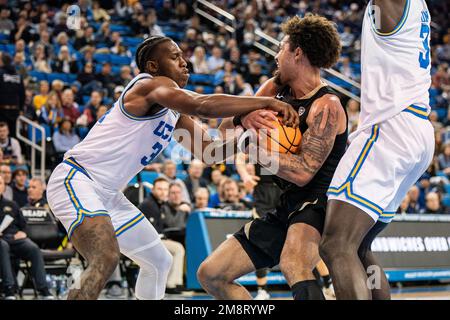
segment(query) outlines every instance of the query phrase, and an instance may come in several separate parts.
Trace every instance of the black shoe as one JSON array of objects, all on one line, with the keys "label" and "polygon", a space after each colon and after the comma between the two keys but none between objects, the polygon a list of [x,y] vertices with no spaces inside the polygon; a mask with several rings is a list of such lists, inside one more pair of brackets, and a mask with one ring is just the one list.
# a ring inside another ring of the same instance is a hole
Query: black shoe
[{"label": "black shoe", "polygon": [[16,291],[14,287],[6,287],[4,291],[4,300],[17,300],[16,295]]},{"label": "black shoe", "polygon": [[184,291],[180,290],[180,288],[176,287],[174,288],[166,288],[166,291],[164,291],[168,294],[180,294]]},{"label": "black shoe", "polygon": [[38,290],[38,296],[40,300],[55,300],[55,298],[50,292],[48,288],[44,288],[46,289],[42,289]]}]

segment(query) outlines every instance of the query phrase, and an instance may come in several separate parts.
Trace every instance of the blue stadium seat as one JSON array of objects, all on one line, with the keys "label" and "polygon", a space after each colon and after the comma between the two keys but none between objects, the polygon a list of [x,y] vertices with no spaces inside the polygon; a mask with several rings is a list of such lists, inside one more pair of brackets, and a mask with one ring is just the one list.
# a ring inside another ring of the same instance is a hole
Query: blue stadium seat
[{"label": "blue stadium seat", "polygon": [[77,74],[67,74],[67,79],[69,83],[75,82],[77,79]]},{"label": "blue stadium seat", "polygon": [[204,94],[210,94],[214,93],[215,88],[212,86],[203,86],[204,92]]},{"label": "blue stadium seat", "polygon": [[36,81],[48,80],[47,75],[46,73],[37,71],[31,71],[28,73],[30,77],[35,78],[36,78]]},{"label": "blue stadium seat", "polygon": [[443,196],[442,203],[443,205],[447,207],[450,206],[450,194],[446,194]]},{"label": "blue stadium seat", "polygon": [[9,40],[9,36],[3,33],[0,33],[0,41],[7,41]]},{"label": "blue stadium seat", "polygon": [[133,185],[137,183],[137,177],[136,176],[132,178],[128,184],[129,185]]},{"label": "blue stadium seat", "polygon": [[450,184],[446,184],[445,187],[445,192],[448,194],[450,194]]},{"label": "blue stadium seat", "polygon": [[120,70],[121,66],[115,66],[113,65],[111,69],[113,75],[118,75],[120,74]]},{"label": "blue stadium seat", "polygon": [[138,37],[123,37],[122,40],[122,44],[128,47],[137,47],[143,40],[142,38]]},{"label": "blue stadium seat", "polygon": [[50,83],[57,79],[62,81],[66,83],[70,82],[69,81],[67,75],[68,74],[60,73],[51,73],[47,75],[47,78],[49,82]]},{"label": "blue stadium seat", "polygon": [[441,177],[446,177],[447,175],[443,172],[445,171],[437,171],[436,174],[436,176]]},{"label": "blue stadium seat", "polygon": [[78,127],[78,131],[80,138],[80,139],[84,139],[88,133],[89,132],[89,128],[83,127]]},{"label": "blue stadium seat", "polygon": [[110,59],[110,54],[103,54],[97,53],[96,55],[95,53],[93,57],[96,62],[100,63],[111,62]]},{"label": "blue stadium seat", "polygon": [[183,180],[185,180],[187,178],[188,174],[187,175],[186,171],[182,170],[184,171],[178,171],[176,174],[176,178]]},{"label": "blue stadium seat", "polygon": [[110,54],[110,60],[113,65],[130,65],[131,63],[131,58],[127,57],[128,56],[123,56],[112,54]]},{"label": "blue stadium seat", "polygon": [[141,174],[141,178],[143,182],[148,182],[152,184],[153,184],[154,180],[159,176],[159,173],[158,172],[150,171],[142,171]]},{"label": "blue stadium seat", "polygon": [[196,84],[200,84],[211,85],[214,83],[215,77],[214,75],[208,74],[191,74],[190,77],[189,82]]}]

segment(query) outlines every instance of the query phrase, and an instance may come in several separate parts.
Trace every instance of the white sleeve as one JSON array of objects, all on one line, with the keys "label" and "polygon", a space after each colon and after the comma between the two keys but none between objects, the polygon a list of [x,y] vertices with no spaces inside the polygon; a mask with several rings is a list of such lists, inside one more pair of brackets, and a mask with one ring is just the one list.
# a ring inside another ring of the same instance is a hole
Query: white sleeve
[{"label": "white sleeve", "polygon": [[17,159],[18,164],[23,164],[23,159],[22,154],[21,147],[17,139],[13,138],[11,140],[11,144],[13,156]]}]

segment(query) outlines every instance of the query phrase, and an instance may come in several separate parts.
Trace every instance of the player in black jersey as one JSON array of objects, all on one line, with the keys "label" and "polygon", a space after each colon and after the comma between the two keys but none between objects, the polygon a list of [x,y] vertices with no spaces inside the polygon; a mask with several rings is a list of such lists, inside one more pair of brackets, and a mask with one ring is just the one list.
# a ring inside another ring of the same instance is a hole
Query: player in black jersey
[{"label": "player in black jersey", "polygon": [[[258,90],[257,95],[272,96],[289,103],[299,112],[302,140],[298,154],[278,154],[279,168],[277,172],[273,172],[283,192],[276,210],[267,214],[264,218],[253,220],[219,246],[199,267],[198,278],[204,289],[216,298],[225,299],[251,299],[247,290],[234,281],[241,276],[260,268],[274,266],[278,264],[293,292],[294,299],[324,299],[322,291],[311,272],[320,260],[318,248],[324,224],[327,201],[326,192],[333,176],[334,170],[345,151],[347,139],[347,119],[345,111],[334,91],[321,80],[320,69],[331,67],[338,59],[340,52],[340,39],[333,23],[322,17],[309,15],[304,18],[294,17],[290,19],[282,26],[285,36],[282,41],[276,59],[278,67],[275,77],[269,80]],[[270,128],[269,120],[262,113],[251,113],[240,119],[245,128]],[[248,150],[252,155],[259,154],[261,164],[269,162],[263,157],[271,157],[251,143]]]}]

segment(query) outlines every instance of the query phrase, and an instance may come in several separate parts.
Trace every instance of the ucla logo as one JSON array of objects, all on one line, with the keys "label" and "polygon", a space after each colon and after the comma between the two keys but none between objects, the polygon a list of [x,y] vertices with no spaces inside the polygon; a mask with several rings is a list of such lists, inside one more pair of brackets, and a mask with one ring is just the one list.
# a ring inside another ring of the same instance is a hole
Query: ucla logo
[{"label": "ucla logo", "polygon": [[72,5],[67,8],[66,12],[67,16],[67,20],[66,24],[69,29],[75,30],[79,30],[81,27],[81,11],[79,6],[75,5]]}]

